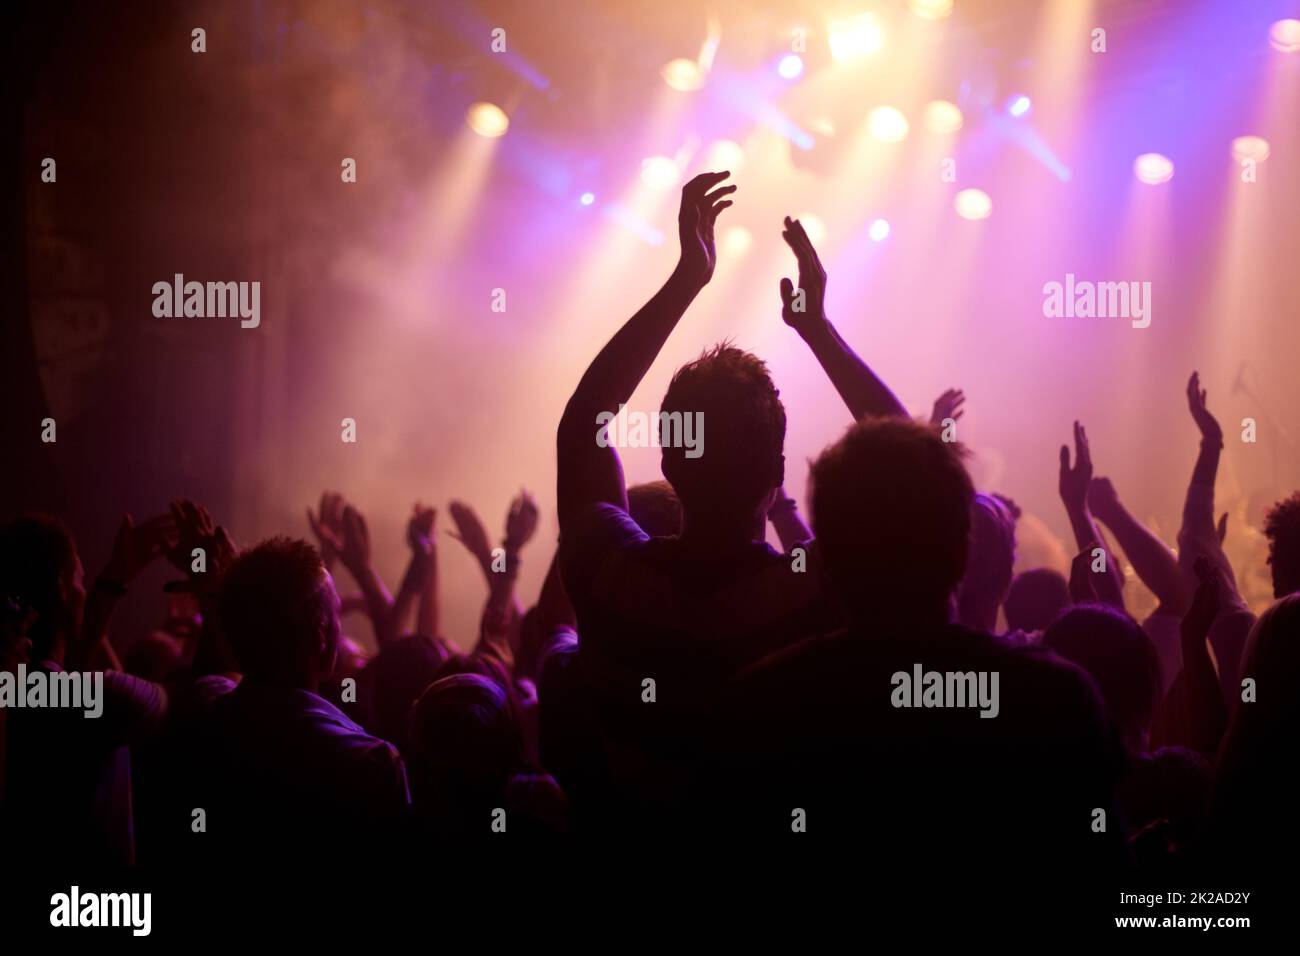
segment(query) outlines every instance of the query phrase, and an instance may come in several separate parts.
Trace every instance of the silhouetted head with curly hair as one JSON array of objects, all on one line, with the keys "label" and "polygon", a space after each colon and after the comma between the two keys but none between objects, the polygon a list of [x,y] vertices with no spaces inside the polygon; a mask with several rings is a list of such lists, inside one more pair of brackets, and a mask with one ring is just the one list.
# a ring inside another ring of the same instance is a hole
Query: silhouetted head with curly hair
[{"label": "silhouetted head with curly hair", "polygon": [[1275,598],[1281,598],[1300,591],[1300,491],[1272,506],[1266,517],[1265,533],[1269,541],[1269,562],[1271,569]]}]

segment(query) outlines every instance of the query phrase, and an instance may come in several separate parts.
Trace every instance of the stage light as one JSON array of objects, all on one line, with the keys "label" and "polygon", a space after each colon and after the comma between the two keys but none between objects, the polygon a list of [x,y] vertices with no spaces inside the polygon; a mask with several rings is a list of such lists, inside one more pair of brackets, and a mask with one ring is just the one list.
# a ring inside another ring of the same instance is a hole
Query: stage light
[{"label": "stage light", "polygon": [[680,178],[680,170],[676,162],[670,157],[660,155],[650,157],[642,161],[641,168],[641,179],[644,184],[655,189],[669,189],[676,185]]},{"label": "stage light", "polygon": [[593,204],[595,200],[595,195],[591,192],[584,192],[581,196],[579,202],[584,206],[589,206]]},{"label": "stage light", "polygon": [[800,76],[803,70],[803,62],[802,58],[795,54],[788,54],[781,59],[778,65],[778,72],[781,77],[788,80],[792,80]]},{"label": "stage light", "polygon": [[868,118],[868,130],[873,139],[883,142],[899,142],[906,138],[909,130],[908,122],[902,113],[894,107],[882,106],[872,110]]},{"label": "stage light", "polygon": [[930,20],[938,20],[946,18],[951,15],[953,7],[953,0],[908,0],[908,7],[916,16]]},{"label": "stage light", "polygon": [[820,243],[826,238],[826,227],[822,220],[816,215],[807,213],[797,217],[809,239],[815,245]]},{"label": "stage light", "polygon": [[1300,51],[1300,19],[1284,19],[1273,23],[1270,29],[1270,43],[1274,49],[1288,53],[1294,53]]},{"label": "stage light", "polygon": [[937,134],[946,134],[955,132],[963,126],[963,116],[961,110],[953,103],[943,100],[936,100],[929,103],[925,108],[924,117],[925,124],[930,131]]},{"label": "stage light", "polygon": [[475,133],[486,138],[495,138],[505,135],[509,125],[509,120],[504,111],[494,104],[486,102],[479,102],[471,105],[467,111],[466,118],[468,124]]},{"label": "stage light", "polygon": [[1022,93],[1011,98],[1008,104],[1008,112],[1013,116],[1019,118],[1025,116],[1030,112],[1032,104],[1030,98]]},{"label": "stage light", "polygon": [[662,68],[661,73],[665,81],[672,89],[682,92],[691,92],[702,88],[705,82],[705,73],[696,61],[684,58],[677,58],[669,62]]},{"label": "stage light", "polygon": [[707,153],[706,168],[711,171],[728,171],[735,172],[744,164],[744,150],[739,144],[731,140],[724,139],[714,142]]},{"label": "stage light", "polygon": [[1134,173],[1140,181],[1149,185],[1159,185],[1171,179],[1174,173],[1174,164],[1168,157],[1158,153],[1145,153],[1137,157],[1134,163]]},{"label": "stage light", "polygon": [[751,246],[753,242],[753,235],[745,227],[732,227],[723,234],[721,241],[721,247],[724,255],[732,257],[738,257],[744,254]]},{"label": "stage light", "polygon": [[872,222],[869,228],[869,236],[872,241],[878,243],[883,241],[890,233],[890,225],[886,219],[878,218]]},{"label": "stage light", "polygon": [[832,21],[829,26],[828,39],[833,60],[842,61],[863,58],[879,50],[883,42],[879,26],[873,14],[865,13],[844,20]]},{"label": "stage light", "polygon": [[1232,143],[1232,154],[1239,162],[1249,160],[1261,162],[1267,159],[1270,154],[1270,145],[1267,140],[1259,136],[1251,135],[1235,137]]},{"label": "stage light", "polygon": [[971,188],[960,191],[954,198],[954,207],[959,216],[968,220],[977,220],[984,219],[990,216],[992,208],[991,198],[983,190]]}]

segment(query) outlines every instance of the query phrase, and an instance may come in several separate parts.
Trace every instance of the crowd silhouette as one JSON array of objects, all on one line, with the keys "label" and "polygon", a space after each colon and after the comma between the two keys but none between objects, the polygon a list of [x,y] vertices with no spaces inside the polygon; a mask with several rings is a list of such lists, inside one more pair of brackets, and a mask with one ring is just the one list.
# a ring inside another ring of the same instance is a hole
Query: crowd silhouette
[{"label": "crowd silhouette", "polygon": [[[787,217],[782,233],[798,268],[779,288],[783,321],[809,348],[847,408],[844,434],[812,463],[807,521],[786,491],[786,411],[762,359],[727,343],[708,349],[673,375],[660,409],[708,421],[707,453],[695,456],[665,442],[662,480],[626,488],[616,447],[595,440],[598,416],[626,404],[715,268],[714,222],[733,201],[727,173],[706,173],[684,186],[679,216],[680,262],[660,290],[615,332],[576,385],[557,427],[559,540],[541,591],[530,604],[515,592],[521,558],[539,530],[539,506],[525,490],[511,504],[499,546],[470,505],[452,503],[450,533],[481,565],[487,590],[479,632],[467,654],[440,629],[436,511],[417,502],[408,523],[409,565],[394,595],[376,573],[366,519],[356,505],[329,491],[307,515],[312,540],[281,536],[241,548],[200,504],[179,499],[160,517],[120,524],[108,565],[87,576],[72,531],[50,515],[12,516],[0,530],[0,671],[103,673],[103,717],[44,707],[0,707],[0,800],[6,849],[72,861],[165,868],[201,859],[271,860],[329,854],[340,839],[414,855],[429,845],[521,838],[815,840],[886,859],[993,860],[1047,871],[1177,872],[1179,867],[1287,865],[1296,848],[1289,758],[1300,720],[1300,493],[1274,505],[1264,524],[1276,602],[1257,618],[1241,595],[1214,510],[1215,477],[1225,439],[1194,372],[1184,396],[1200,441],[1175,550],[1132,516],[1111,481],[1095,474],[1089,437],[1080,422],[1059,455],[1059,491],[1078,554],[1069,576],[1041,567],[1013,575],[1020,508],[1004,495],[975,490],[951,426],[963,415],[963,393],[945,392],[925,422],[912,417],[881,378],[851,349],[825,312],[827,275],[801,223]],[[134,642],[123,663],[109,634],[113,607],[145,565],[170,559],[185,579],[172,587],[173,627]],[[995,674],[996,708],[899,705],[896,674]],[[1124,605],[1125,562],[1159,602],[1138,621]],[[341,619],[359,612],[374,626],[373,654],[342,634]],[[340,567],[360,593],[339,595]],[[211,841],[192,840],[200,810]],[[769,521],[782,549],[765,543]]]}]

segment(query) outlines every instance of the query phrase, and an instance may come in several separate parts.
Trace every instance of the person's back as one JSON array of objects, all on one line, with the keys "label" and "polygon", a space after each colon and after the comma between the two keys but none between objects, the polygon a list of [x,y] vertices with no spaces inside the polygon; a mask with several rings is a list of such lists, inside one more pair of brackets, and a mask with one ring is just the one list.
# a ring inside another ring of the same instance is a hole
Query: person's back
[{"label": "person's back", "polygon": [[[593,694],[597,740],[588,765],[610,782],[607,822],[653,824],[660,810],[676,808],[688,789],[708,713],[725,680],[758,656],[814,632],[839,615],[823,599],[812,546],[802,555],[780,556],[762,544],[769,512],[784,482],[786,413],[763,361],[725,343],[676,371],[665,394],[656,423],[662,470],[682,507],[682,533],[676,540],[651,540],[628,515],[628,496],[617,451],[618,419],[688,306],[710,281],[716,264],[714,228],[718,215],[732,204],[728,171],[699,174],[683,187],[677,227],[682,256],[668,281],[609,340],[585,371],[567,404],[557,430],[557,490],[563,581],[578,617],[577,680],[566,682],[571,694]],[[799,292],[790,278],[781,280],[782,320],[804,339],[855,419],[868,414],[907,416],[901,402],[841,338],[825,311],[826,272],[801,223],[786,217],[782,234],[799,264]],[[580,822],[591,801],[578,798]],[[629,434],[640,443],[644,419]]]},{"label": "person's back", "polygon": [[[43,516],[23,516],[0,527],[0,590],[21,640],[10,653],[10,693],[26,694],[33,685],[41,688],[39,704],[8,710],[0,731],[5,732],[3,791],[0,801],[0,838],[16,858],[100,865],[129,865],[135,860],[130,747],[155,734],[167,711],[166,695],[159,685],[116,671],[87,668],[87,650],[98,642],[83,639],[83,613],[88,598],[82,584],[84,572],[72,534],[59,520]],[[26,684],[20,684],[19,662],[25,667]],[[72,692],[74,706],[63,695]]]},{"label": "person's back", "polygon": [[825,847],[854,852],[865,849],[898,863],[924,861],[939,867],[1052,862],[1056,867],[1122,855],[1123,824],[1114,817],[1111,793],[1123,752],[1109,728],[1096,689],[1082,671],[1037,647],[1018,645],[952,623],[952,595],[965,571],[973,491],[958,450],[942,441],[937,431],[910,421],[867,419],[822,454],[812,469],[812,516],[829,589],[853,622],[847,629],[802,643],[743,672],[721,705],[729,731],[714,743],[719,772],[704,794],[721,816],[736,821],[736,835],[805,833]]},{"label": "person's back", "polygon": [[[580,625],[580,651],[570,693],[584,693],[600,727],[607,790],[598,791],[586,806],[600,805],[603,826],[648,826],[680,800],[694,771],[701,742],[720,689],[744,667],[814,631],[829,618],[819,604],[815,575],[792,572],[791,560],[760,541],[747,543],[727,557],[694,555],[680,539],[649,539],[622,513],[616,519],[625,530],[622,543],[591,563],[589,576],[583,574],[580,554],[571,558],[566,570]],[[547,709],[546,686],[542,688],[543,714]]]},{"label": "person's back", "polygon": [[361,834],[384,835],[401,822],[408,801],[403,763],[393,745],[370,735],[329,702],[307,690],[246,684],[234,687],[220,678],[204,678],[205,692],[217,695],[201,727],[203,788],[208,802],[208,832],[218,832],[241,845],[311,845],[325,835]]},{"label": "person's back", "polygon": [[18,854],[24,847],[55,860],[127,866],[135,861],[130,748],[157,730],[166,709],[166,696],[159,685],[116,671],[69,675],[56,662],[29,663],[27,673],[48,682],[69,677],[79,682],[89,677],[102,681],[97,716],[89,720],[84,710],[55,707],[15,710],[10,718],[9,785],[4,811],[9,846]]},{"label": "person's back", "polygon": [[[856,628],[811,640],[746,670],[723,703],[732,731],[718,745],[729,761],[728,801],[743,833],[789,834],[801,809],[807,834],[819,842],[870,847],[873,853],[918,858],[1016,861],[1022,863],[1114,857],[1117,838],[1092,831],[1095,808],[1111,814],[1110,787],[1123,768],[1123,750],[1108,730],[1098,695],[1084,673],[1037,647],[1009,644],[995,636],[956,625],[874,635]],[[1106,825],[1122,834],[1120,822],[1111,818]]]},{"label": "person's back", "polygon": [[[664,398],[661,422],[700,416],[709,423],[708,453],[696,456],[664,439],[663,469],[681,502],[685,517],[681,535],[652,538],[635,522],[622,502],[585,500],[562,509],[561,569],[578,619],[578,670],[569,692],[587,695],[601,733],[597,761],[606,786],[584,804],[601,809],[601,825],[649,826],[681,798],[691,776],[702,723],[719,689],[744,666],[817,630],[824,622],[816,573],[796,573],[791,560],[762,542],[766,513],[783,474],[784,410],[764,364],[753,355],[722,345],[678,370]],[[566,440],[590,442],[590,434]]]},{"label": "person's back", "polygon": [[244,848],[273,847],[282,852],[331,853],[343,841],[361,850],[372,850],[402,825],[409,802],[404,766],[394,746],[369,734],[316,692],[331,670],[338,638],[338,597],[316,551],[304,542],[273,539],[241,555],[222,578],[221,621],[245,676],[238,685],[221,676],[200,677],[195,689],[208,703],[196,729],[196,805],[204,808],[211,846],[218,855],[237,856]]},{"label": "person's back", "polygon": [[[1218,756],[1212,811],[1211,851],[1217,860],[1263,876],[1279,873],[1293,865],[1294,855],[1300,848],[1300,828],[1295,818],[1296,791],[1293,754],[1300,729],[1300,593],[1282,597],[1261,615],[1249,638],[1243,669],[1243,691],[1233,705],[1232,717]],[[1247,678],[1254,683],[1248,700],[1244,683]]]}]

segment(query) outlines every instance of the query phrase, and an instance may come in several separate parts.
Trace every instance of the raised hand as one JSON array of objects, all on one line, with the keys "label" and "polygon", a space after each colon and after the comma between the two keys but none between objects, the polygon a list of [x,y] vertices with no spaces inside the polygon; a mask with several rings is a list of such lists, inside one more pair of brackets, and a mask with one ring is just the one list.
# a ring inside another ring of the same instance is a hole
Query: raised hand
[{"label": "raised hand", "polygon": [[450,515],[457,531],[447,533],[454,539],[463,544],[482,566],[487,567],[491,562],[491,544],[484,525],[473,508],[460,501],[452,501],[449,506]]},{"label": "raised hand", "polygon": [[1075,460],[1074,468],[1070,464],[1070,455],[1068,446],[1062,445],[1060,451],[1060,467],[1058,487],[1061,498],[1069,511],[1086,511],[1090,483],[1092,478],[1092,464],[1087,437],[1084,429],[1077,420],[1074,424]]},{"label": "raised hand", "polygon": [[731,174],[727,171],[703,173],[690,180],[683,188],[678,220],[681,255],[678,272],[701,288],[711,280],[716,264],[716,250],[714,233],[716,220],[722,210],[732,205],[732,201],[723,197],[735,192],[737,187],[733,185],[713,189]]},{"label": "raised hand", "polygon": [[1074,603],[1078,604],[1098,602],[1099,598],[1093,581],[1091,569],[1093,558],[1090,550],[1083,550],[1072,560],[1068,585],[1069,594]]},{"label": "raised hand", "polygon": [[1075,464],[1071,468],[1069,448],[1063,445],[1060,450],[1059,492],[1067,513],[1080,552],[1091,553],[1099,547],[1105,551],[1105,570],[1091,583],[1099,601],[1123,610],[1123,572],[1101,533],[1089,506],[1089,497],[1093,474],[1093,467],[1086,431],[1077,420],[1074,424]]},{"label": "raised hand", "polygon": [[224,526],[217,526],[212,539],[213,553],[214,559],[209,563],[217,568],[219,572],[230,566],[238,554],[238,548]]},{"label": "raised hand", "polygon": [[1205,641],[1220,610],[1222,586],[1222,579],[1219,571],[1205,556],[1198,556],[1194,563],[1194,571],[1198,581],[1189,608],[1182,618],[1181,633],[1185,641]]},{"label": "raised hand", "polygon": [[193,549],[201,548],[210,553],[217,528],[210,515],[204,507],[190,500],[180,499],[170,503],[170,513],[174,521],[177,532],[174,546],[168,554],[168,560],[179,570],[188,575],[192,573]]},{"label": "raised hand", "polygon": [[343,528],[342,517],[345,504],[343,496],[335,492],[323,491],[317,512],[307,509],[308,522],[317,541],[324,562],[328,568],[338,557],[343,545]]},{"label": "raised hand", "polygon": [[1087,499],[1090,510],[1108,524],[1112,524],[1112,518],[1117,516],[1122,506],[1119,496],[1110,479],[1106,477],[1094,477],[1089,484]]},{"label": "raised hand", "polygon": [[412,516],[408,523],[407,532],[407,541],[412,550],[421,554],[428,554],[433,550],[434,544],[433,540],[436,517],[436,509],[423,506],[420,502],[416,502],[413,508]]},{"label": "raised hand", "polygon": [[344,508],[342,517],[343,529],[343,540],[339,555],[344,565],[355,577],[359,577],[371,564],[372,549],[368,526],[363,514],[354,506],[350,504]]},{"label": "raised hand", "polygon": [[1223,440],[1222,430],[1214,416],[1209,412],[1206,402],[1206,390],[1200,388],[1199,373],[1195,371],[1190,376],[1187,386],[1187,395],[1190,412],[1202,436],[1202,440],[1222,444]]},{"label": "raised hand", "polygon": [[784,322],[802,334],[826,323],[825,304],[826,273],[814,248],[801,223],[787,216],[784,220],[783,237],[795,255],[798,266],[798,288],[803,294],[801,298],[796,293],[796,288],[789,278],[781,278],[780,289],[783,306],[782,315]]},{"label": "raised hand", "polygon": [[935,400],[930,421],[932,425],[940,426],[946,419],[951,418],[954,422],[960,419],[964,413],[963,407],[965,399],[964,393],[961,389],[949,388]]},{"label": "raised hand", "polygon": [[506,518],[506,529],[504,545],[508,553],[515,554],[530,540],[536,531],[539,519],[539,512],[535,499],[526,489],[521,489],[520,494],[513,500]]},{"label": "raised hand", "polygon": [[124,585],[134,579],[149,563],[173,550],[179,541],[179,533],[175,517],[169,513],[152,518],[137,526],[129,514],[124,515],[115,538],[110,558],[102,574],[104,579]]},{"label": "raised hand", "polygon": [[1182,681],[1185,687],[1180,731],[1184,739],[1172,739],[1170,743],[1180,743],[1211,756],[1216,752],[1227,726],[1228,716],[1218,674],[1209,651],[1209,634],[1221,608],[1225,592],[1231,587],[1220,568],[1202,554],[1195,559],[1193,570],[1198,583],[1180,625],[1180,639],[1183,662]]}]

